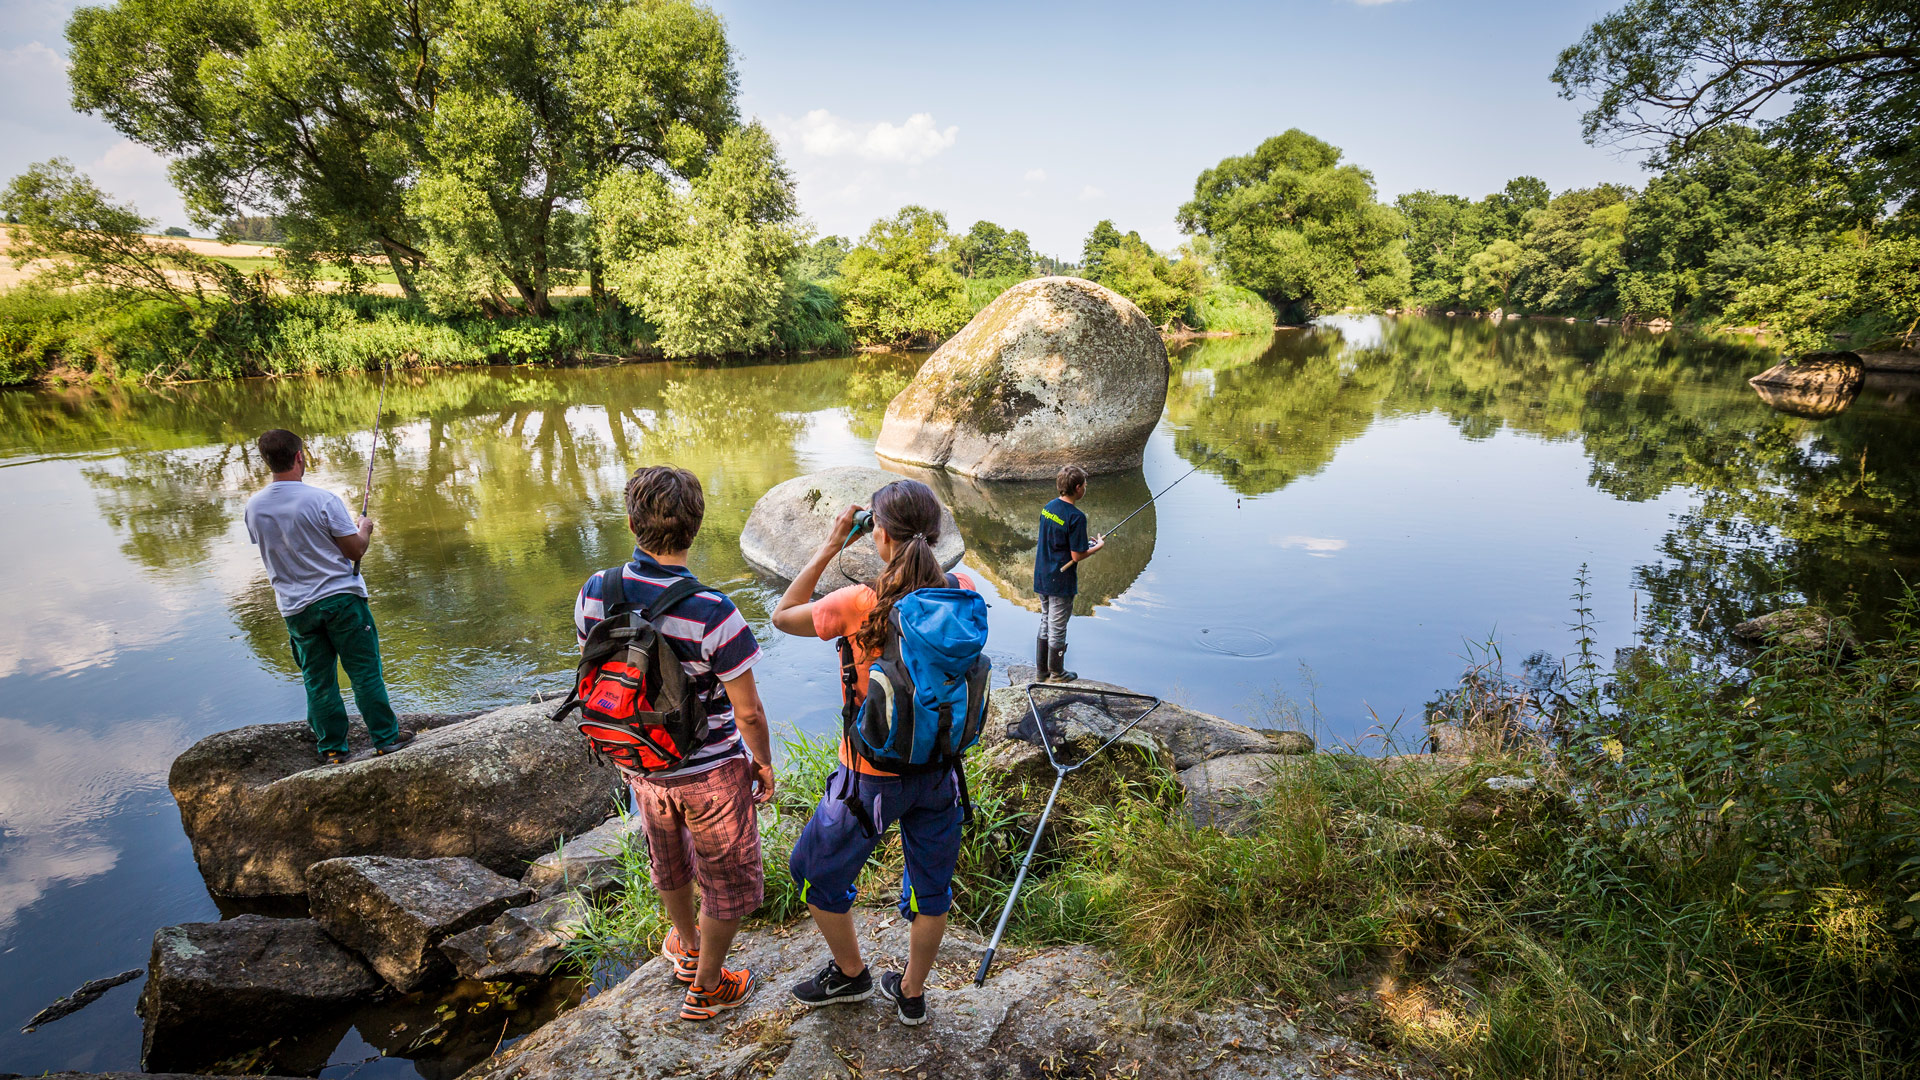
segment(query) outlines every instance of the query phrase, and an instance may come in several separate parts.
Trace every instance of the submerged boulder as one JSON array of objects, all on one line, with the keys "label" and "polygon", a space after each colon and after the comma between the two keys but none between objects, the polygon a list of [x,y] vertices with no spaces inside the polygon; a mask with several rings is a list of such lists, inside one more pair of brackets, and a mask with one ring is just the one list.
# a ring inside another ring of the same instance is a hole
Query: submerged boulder
[{"label": "submerged boulder", "polygon": [[1097,474],[1135,468],[1141,463],[1144,446],[1164,407],[1170,370],[1165,347],[1157,329],[1131,301],[1095,283],[1072,277],[1047,277],[1022,282],[1005,291],[927,360],[911,383],[889,404],[875,450],[881,458],[906,464],[946,469],[987,480],[1051,478],[1063,464],[1076,463]]},{"label": "submerged boulder", "polygon": [[466,858],[402,859],[380,856],[361,856],[323,860],[306,871],[311,914],[332,937],[360,954],[395,990],[406,993],[450,975],[450,967],[437,948],[443,939],[489,922],[506,910],[533,899],[533,890]]},{"label": "submerged boulder", "polygon": [[1730,632],[1735,639],[1753,646],[1779,646],[1798,651],[1820,651],[1837,646],[1844,654],[1857,651],[1859,643],[1848,624],[1815,607],[1801,606],[1773,611],[1736,624]]},{"label": "submerged boulder", "polygon": [[1804,395],[1843,397],[1850,401],[1864,382],[1865,370],[1860,357],[1851,351],[1809,353],[1791,361],[1780,363],[1751,378],[1749,382],[1757,388],[1772,387],[1794,391]]},{"label": "submerged boulder", "polygon": [[327,935],[317,921],[244,915],[224,922],[187,924],[163,928],[154,936],[147,983],[137,1008],[144,1021],[141,1065],[148,1071],[192,1070],[304,1029],[384,990],[380,979],[355,955]]},{"label": "submerged boulder", "polygon": [[[837,516],[848,505],[870,506],[873,492],[904,477],[879,469],[847,465],[793,478],[771,488],[757,501],[742,532],[740,543],[743,556],[755,572],[782,582],[790,581],[804,568],[827,537]],[[883,568],[870,531],[845,547],[822,576],[814,594],[819,597],[846,585],[873,581]],[[950,510],[942,508],[940,537],[934,551],[942,566],[950,570],[965,555],[965,543]]]},{"label": "submerged boulder", "polygon": [[212,893],[231,896],[304,894],[307,867],[328,858],[373,854],[419,859],[454,856],[471,858],[495,872],[515,876],[560,840],[597,826],[614,806],[619,783],[612,772],[592,764],[573,725],[549,722],[550,706],[525,704],[441,725],[423,725],[415,742],[397,753],[319,768],[305,723],[255,725],[218,733],[201,740],[175,760],[168,781],[201,871]]}]

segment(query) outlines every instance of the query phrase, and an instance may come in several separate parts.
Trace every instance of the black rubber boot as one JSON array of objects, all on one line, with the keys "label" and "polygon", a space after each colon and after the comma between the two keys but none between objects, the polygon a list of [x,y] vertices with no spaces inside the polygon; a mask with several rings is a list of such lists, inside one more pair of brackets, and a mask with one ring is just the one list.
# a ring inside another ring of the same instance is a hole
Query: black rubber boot
[{"label": "black rubber boot", "polygon": [[1035,673],[1034,681],[1039,682],[1049,681],[1051,674],[1051,653],[1045,638],[1036,638]]},{"label": "black rubber boot", "polygon": [[1050,661],[1051,671],[1049,675],[1049,681],[1062,682],[1069,682],[1079,679],[1077,673],[1064,669],[1064,657],[1068,646],[1064,645],[1058,648],[1050,650]]}]

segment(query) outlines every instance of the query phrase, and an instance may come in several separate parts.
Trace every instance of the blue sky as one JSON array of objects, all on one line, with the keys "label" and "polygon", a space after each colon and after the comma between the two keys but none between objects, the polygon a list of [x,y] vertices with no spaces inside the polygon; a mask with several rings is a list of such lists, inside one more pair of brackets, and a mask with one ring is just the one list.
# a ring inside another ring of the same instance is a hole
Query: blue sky
[{"label": "blue sky", "polygon": [[[1172,220],[1199,171],[1292,126],[1344,148],[1348,159],[1373,171],[1383,198],[1425,187],[1479,197],[1524,172],[1542,177],[1556,191],[1603,181],[1640,183],[1638,163],[1580,141],[1578,103],[1560,100],[1547,77],[1558,53],[1616,1],[1552,0],[1548,3],[1324,0],[1258,4],[816,2],[715,0],[736,51],[744,110],[776,131],[799,184],[803,210],[821,232],[857,236],[874,219],[913,201],[945,211],[956,230],[982,217],[1028,232],[1039,250],[1072,259],[1093,223],[1107,217],[1166,249],[1182,240]],[[0,177],[54,155],[66,155],[106,187],[166,224],[185,223],[159,158],[67,107],[61,29],[76,0],[0,1]]]}]

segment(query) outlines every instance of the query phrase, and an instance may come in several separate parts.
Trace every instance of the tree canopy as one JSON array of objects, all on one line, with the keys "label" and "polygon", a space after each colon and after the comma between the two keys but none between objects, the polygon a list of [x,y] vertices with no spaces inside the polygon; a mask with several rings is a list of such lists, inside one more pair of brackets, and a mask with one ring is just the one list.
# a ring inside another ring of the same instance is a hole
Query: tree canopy
[{"label": "tree canopy", "polygon": [[975,222],[966,234],[956,239],[953,246],[956,270],[966,278],[989,278],[1026,277],[1032,273],[1035,259],[1027,233],[1019,230],[1007,230],[994,223],[982,220]]},{"label": "tree canopy", "polygon": [[1354,165],[1341,165],[1341,150],[1295,128],[1263,142],[1252,154],[1226,158],[1197,178],[1194,198],[1180,209],[1177,220],[1183,231],[1208,235],[1230,276],[1280,307],[1308,315],[1349,305],[1381,306],[1396,303],[1407,290],[1410,273],[1400,213],[1377,202],[1371,173]]},{"label": "tree canopy", "polygon": [[1578,42],[1562,52],[1552,76],[1563,96],[1591,102],[1582,122],[1588,141],[1618,143],[1666,158],[1685,157],[1714,129],[1757,122],[1802,148],[1833,151],[1883,176],[1894,198],[1920,190],[1920,23],[1910,0],[1632,0],[1593,24]]},{"label": "tree canopy", "polygon": [[944,213],[911,204],[890,217],[877,220],[841,264],[839,296],[848,330],[861,342],[905,344],[948,336],[964,326],[972,314],[967,306],[965,281],[952,269],[953,242]]}]

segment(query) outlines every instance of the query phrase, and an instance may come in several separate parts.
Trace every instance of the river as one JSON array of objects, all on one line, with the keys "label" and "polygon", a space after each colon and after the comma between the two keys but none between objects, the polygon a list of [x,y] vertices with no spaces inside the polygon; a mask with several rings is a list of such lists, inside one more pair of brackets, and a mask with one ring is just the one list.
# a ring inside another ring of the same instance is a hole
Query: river
[{"label": "river", "polygon": [[[1572,652],[1576,578],[1584,565],[1600,655],[1656,637],[1721,650],[1732,622],[1804,597],[1856,612],[1869,634],[1884,619],[1890,594],[1920,571],[1920,386],[1876,376],[1847,411],[1822,421],[1772,411],[1743,381],[1769,361],[1741,343],[1553,322],[1367,318],[1176,348],[1166,411],[1139,471],[1095,479],[1085,506],[1097,532],[1204,458],[1202,469],[1129,524],[1086,570],[1070,660],[1075,668],[1254,724],[1284,724],[1369,751],[1419,743],[1422,705],[1458,676],[1475,642],[1496,641],[1510,668],[1534,652],[1552,661]],[[332,377],[130,389],[0,392],[0,600],[0,1072],[137,1067],[139,981],[32,1035],[17,1030],[34,1011],[86,980],[145,965],[155,928],[222,915],[202,885],[165,784],[172,757],[212,730],[302,716],[301,684],[240,510],[266,478],[249,441],[266,427],[287,426],[309,438],[316,484],[357,494],[367,462],[378,378]],[[374,462],[376,537],[366,565],[395,704],[404,711],[454,711],[511,703],[564,681],[573,645],[571,602],[581,579],[629,551],[620,491],[634,465],[671,460],[702,477],[709,510],[691,565],[735,598],[767,648],[758,679],[774,723],[822,733],[834,725],[838,687],[831,645],[769,633],[774,592],[744,566],[737,539],[755,499],[778,481],[826,466],[872,463],[883,407],[921,358],[883,356],[708,367],[674,364],[396,373]],[[1032,661],[1032,536],[1050,485],[982,485],[941,482],[969,547],[966,564],[990,599],[995,665]],[[369,1011],[311,1039],[300,1059],[326,1076],[452,1076],[491,1046],[458,1040],[353,1070],[438,1002],[425,998]]]}]

